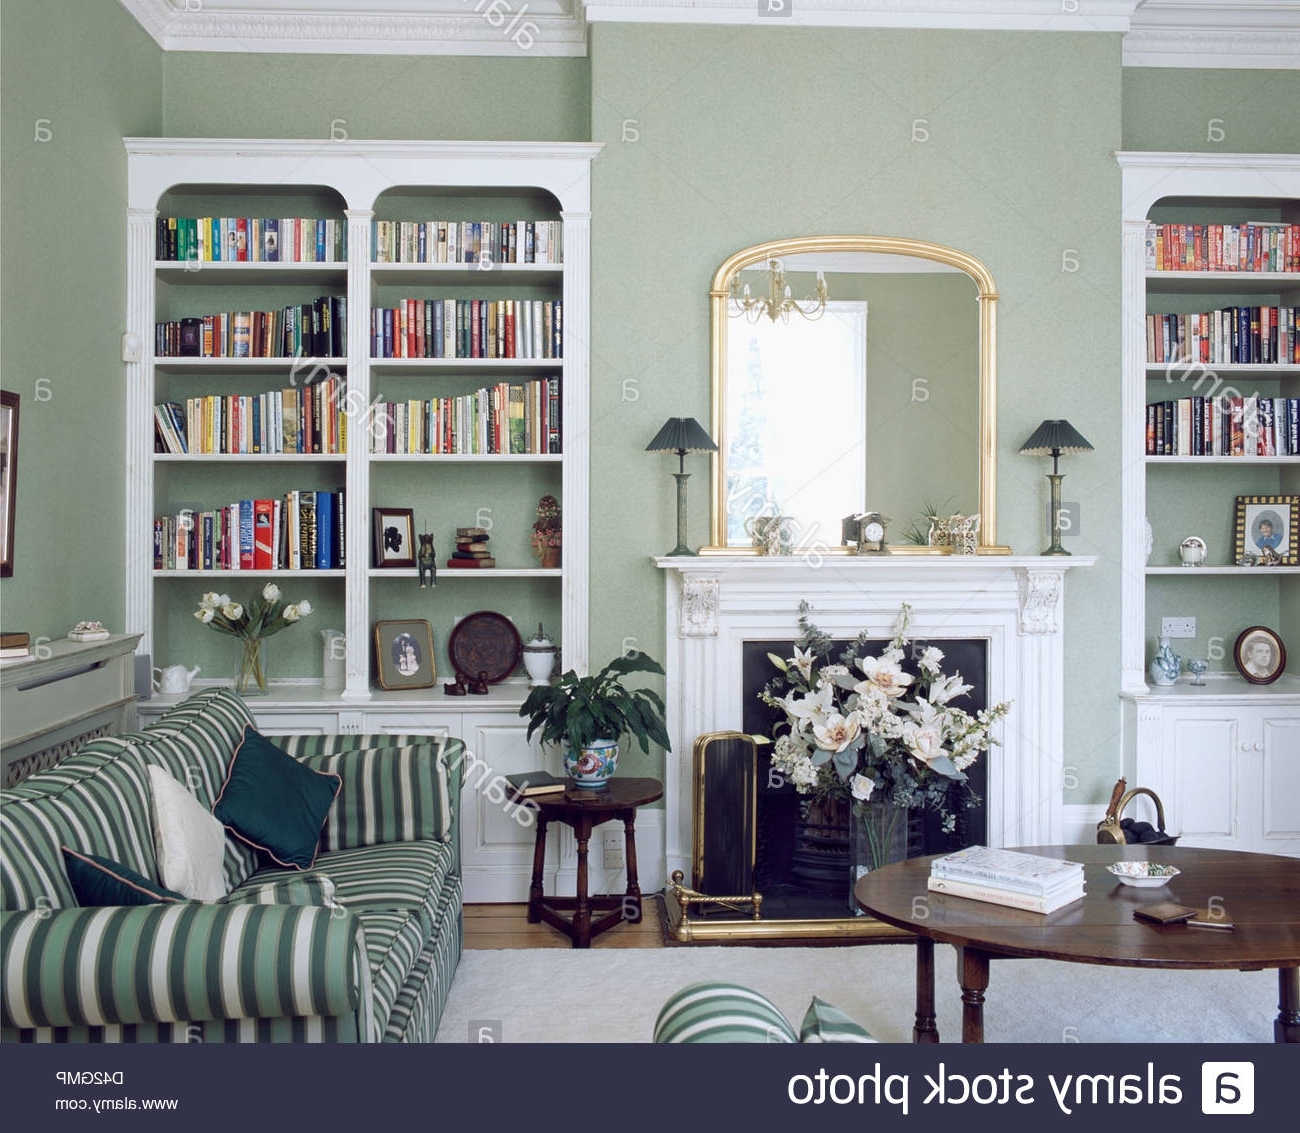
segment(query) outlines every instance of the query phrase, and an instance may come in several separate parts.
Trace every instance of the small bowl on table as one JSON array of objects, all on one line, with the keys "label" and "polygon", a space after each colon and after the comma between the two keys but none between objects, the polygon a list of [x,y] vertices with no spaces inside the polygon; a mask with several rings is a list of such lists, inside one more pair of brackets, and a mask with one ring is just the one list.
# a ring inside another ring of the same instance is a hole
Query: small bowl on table
[{"label": "small bowl on table", "polygon": [[1182,872],[1173,866],[1144,861],[1120,861],[1107,866],[1107,870],[1123,884],[1141,888],[1154,888],[1166,885]]}]

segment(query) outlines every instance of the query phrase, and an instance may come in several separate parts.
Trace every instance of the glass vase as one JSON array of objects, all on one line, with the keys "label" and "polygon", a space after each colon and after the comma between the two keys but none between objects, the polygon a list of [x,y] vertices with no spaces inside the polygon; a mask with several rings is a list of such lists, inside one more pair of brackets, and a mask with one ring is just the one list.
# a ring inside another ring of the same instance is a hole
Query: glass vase
[{"label": "glass vase", "polygon": [[907,859],[908,809],[894,806],[885,801],[858,801],[854,800],[849,824],[850,844],[850,886],[849,901],[850,911],[855,915],[862,915],[853,895],[853,888],[862,876],[874,869]]},{"label": "glass vase", "polygon": [[245,637],[240,639],[241,647],[240,661],[235,683],[235,691],[242,696],[266,695],[268,691],[262,638]]}]

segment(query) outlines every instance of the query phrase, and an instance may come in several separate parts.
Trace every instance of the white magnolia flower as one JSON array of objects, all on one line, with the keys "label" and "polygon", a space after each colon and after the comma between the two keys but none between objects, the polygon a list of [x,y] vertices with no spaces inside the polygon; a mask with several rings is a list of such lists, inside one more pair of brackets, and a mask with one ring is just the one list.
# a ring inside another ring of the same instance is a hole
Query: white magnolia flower
[{"label": "white magnolia flower", "polygon": [[861,732],[860,726],[855,716],[846,717],[837,713],[831,713],[821,723],[814,723],[813,730],[818,747],[825,751],[842,752],[857,739]]},{"label": "white magnolia flower", "polygon": [[283,594],[280,589],[275,583],[268,583],[264,588],[262,592],[262,598],[268,602],[274,602],[279,600]]},{"label": "white magnolia flower", "polygon": [[909,753],[920,762],[928,766],[935,759],[948,753],[944,747],[942,727],[934,723],[923,723],[916,721],[907,721],[901,727],[901,738]]},{"label": "white magnolia flower", "polygon": [[244,611],[242,606],[237,603],[226,601],[221,605],[221,614],[228,620],[232,622],[239,620],[243,615]]},{"label": "white magnolia flower", "polygon": [[876,785],[874,780],[861,774],[854,774],[850,782],[850,790],[854,799],[861,801],[869,801]]},{"label": "white magnolia flower", "polygon": [[204,624],[210,623],[213,619],[214,615],[214,611],[211,607],[204,606],[195,612],[194,616]]},{"label": "white magnolia flower", "polygon": [[891,698],[899,697],[906,691],[906,687],[914,679],[900,669],[898,662],[901,658],[890,658],[889,654],[896,651],[889,650],[879,658],[864,657],[858,659],[857,664],[868,680]]}]

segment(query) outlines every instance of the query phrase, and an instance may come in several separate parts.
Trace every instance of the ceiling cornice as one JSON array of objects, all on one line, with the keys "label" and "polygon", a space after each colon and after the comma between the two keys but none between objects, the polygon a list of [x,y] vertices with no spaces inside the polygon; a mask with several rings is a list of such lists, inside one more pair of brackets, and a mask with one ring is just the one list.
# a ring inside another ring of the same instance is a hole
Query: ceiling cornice
[{"label": "ceiling cornice", "polygon": [[164,50],[338,54],[481,55],[536,57],[585,55],[587,22],[710,24],[780,27],[830,27],[1121,32],[1125,66],[1300,69],[1300,0],[386,0],[381,13],[357,0],[119,0]]}]

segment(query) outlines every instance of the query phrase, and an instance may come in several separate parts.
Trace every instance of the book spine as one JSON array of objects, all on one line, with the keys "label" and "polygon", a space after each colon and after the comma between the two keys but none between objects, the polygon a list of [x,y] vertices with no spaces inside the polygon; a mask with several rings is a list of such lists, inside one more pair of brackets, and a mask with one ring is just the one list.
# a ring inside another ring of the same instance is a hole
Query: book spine
[{"label": "book spine", "polygon": [[942,877],[931,876],[927,880],[927,890],[1038,913],[1047,913],[1052,902],[1042,897],[977,883],[960,881]]}]

